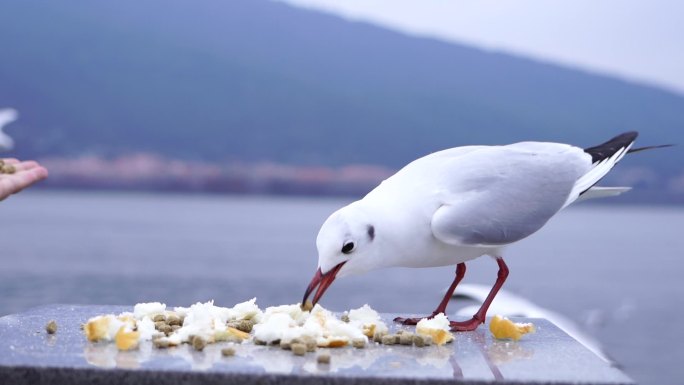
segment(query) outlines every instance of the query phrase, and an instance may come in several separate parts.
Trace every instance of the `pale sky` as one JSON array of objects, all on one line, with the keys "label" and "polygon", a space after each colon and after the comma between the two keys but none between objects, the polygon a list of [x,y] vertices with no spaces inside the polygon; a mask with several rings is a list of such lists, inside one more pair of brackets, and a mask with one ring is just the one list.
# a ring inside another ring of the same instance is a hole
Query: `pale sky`
[{"label": "pale sky", "polygon": [[543,0],[289,0],[281,0],[291,4],[337,14],[349,19],[370,22],[407,33],[469,44],[492,50],[509,52],[581,68],[663,87],[684,94],[684,0],[567,0],[563,1]]}]

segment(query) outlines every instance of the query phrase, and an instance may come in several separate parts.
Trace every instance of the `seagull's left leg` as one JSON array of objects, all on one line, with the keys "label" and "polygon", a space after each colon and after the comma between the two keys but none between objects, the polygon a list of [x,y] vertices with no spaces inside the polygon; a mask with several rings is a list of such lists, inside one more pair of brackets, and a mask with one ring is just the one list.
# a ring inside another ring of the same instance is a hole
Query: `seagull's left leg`
[{"label": "seagull's left leg", "polygon": [[478,311],[471,320],[460,322],[454,321],[450,321],[451,331],[471,331],[476,329],[480,324],[484,323],[487,311],[491,303],[505,281],[509,274],[509,270],[503,259],[497,256],[496,260],[499,267],[496,281],[490,292]]},{"label": "seagull's left leg", "polygon": [[466,271],[466,267],[465,263],[460,263],[457,265],[455,278],[454,280],[445,294],[444,298],[442,300],[435,311],[429,316],[420,318],[406,318],[398,317],[393,320],[396,322],[401,323],[405,325],[415,325],[423,318],[432,318],[441,313],[446,313],[446,308],[457,286],[463,278]]}]

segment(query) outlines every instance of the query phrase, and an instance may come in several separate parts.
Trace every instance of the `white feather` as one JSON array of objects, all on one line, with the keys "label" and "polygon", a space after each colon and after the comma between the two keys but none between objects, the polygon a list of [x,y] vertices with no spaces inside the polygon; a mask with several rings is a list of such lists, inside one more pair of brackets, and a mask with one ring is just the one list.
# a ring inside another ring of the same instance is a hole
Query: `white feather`
[{"label": "white feather", "polygon": [[14,142],[11,137],[10,137],[1,130],[6,125],[13,122],[18,118],[18,114],[16,110],[12,109],[2,109],[0,112],[0,151],[8,151],[14,148]]}]

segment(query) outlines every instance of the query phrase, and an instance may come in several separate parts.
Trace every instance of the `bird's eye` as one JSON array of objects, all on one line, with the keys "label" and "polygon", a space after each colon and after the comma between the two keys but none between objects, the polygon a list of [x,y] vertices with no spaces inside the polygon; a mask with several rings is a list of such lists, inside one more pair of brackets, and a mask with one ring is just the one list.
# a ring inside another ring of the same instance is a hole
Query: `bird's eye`
[{"label": "bird's eye", "polygon": [[351,253],[355,248],[355,243],[351,241],[346,241],[348,242],[345,242],[342,248],[342,253],[347,254]]}]

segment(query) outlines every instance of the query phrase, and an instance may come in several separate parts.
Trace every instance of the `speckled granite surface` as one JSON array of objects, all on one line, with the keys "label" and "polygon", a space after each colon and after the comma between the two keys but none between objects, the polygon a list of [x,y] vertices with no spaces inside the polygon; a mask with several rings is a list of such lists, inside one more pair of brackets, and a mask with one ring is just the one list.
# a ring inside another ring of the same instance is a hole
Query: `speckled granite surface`
[{"label": "speckled granite surface", "polygon": [[[113,344],[87,342],[78,326],[90,317],[100,314],[131,311],[132,307],[108,306],[51,305],[0,318],[0,384],[177,384],[295,384],[391,384],[426,383],[477,384],[494,382],[506,384],[632,384],[631,380],[619,370],[609,365],[549,322],[541,319],[530,320],[537,326],[537,332],[517,342],[493,341],[485,326],[473,332],[458,334],[454,343],[439,347],[435,346],[426,348],[370,345],[367,349],[342,348],[324,350],[331,354],[331,365],[316,364],[316,352],[299,357],[278,348],[248,344],[237,346],[235,357],[221,357],[222,344],[209,345],[203,352],[194,351],[186,345],[166,350],[156,350],[148,341],[135,351],[119,352]],[[58,322],[58,332],[54,335],[46,335],[45,324],[52,318]]]}]

